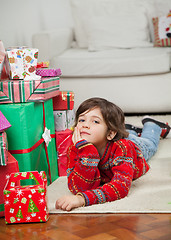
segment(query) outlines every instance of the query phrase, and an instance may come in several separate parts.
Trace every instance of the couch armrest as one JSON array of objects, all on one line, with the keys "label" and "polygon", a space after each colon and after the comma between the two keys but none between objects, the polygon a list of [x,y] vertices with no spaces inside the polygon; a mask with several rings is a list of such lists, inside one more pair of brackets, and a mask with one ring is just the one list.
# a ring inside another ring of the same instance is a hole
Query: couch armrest
[{"label": "couch armrest", "polygon": [[60,28],[62,29],[58,29],[49,31],[44,31],[37,33],[32,36],[32,46],[39,49],[39,55],[38,60],[41,61],[50,61],[52,57],[56,56],[62,53],[65,49],[70,48],[71,44],[73,40],[73,32],[72,28]]}]

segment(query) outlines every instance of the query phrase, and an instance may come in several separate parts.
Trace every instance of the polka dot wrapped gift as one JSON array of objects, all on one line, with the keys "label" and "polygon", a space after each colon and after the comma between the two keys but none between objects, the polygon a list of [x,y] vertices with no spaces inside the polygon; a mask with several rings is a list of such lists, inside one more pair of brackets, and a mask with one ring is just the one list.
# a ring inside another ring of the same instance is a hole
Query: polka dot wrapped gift
[{"label": "polka dot wrapped gift", "polygon": [[[47,180],[46,175],[44,171],[39,172],[37,171],[30,172],[19,172],[11,174],[9,179],[4,190],[5,219],[6,224],[19,223],[42,222],[46,222],[49,217],[49,212],[47,206]],[[26,180],[24,179],[29,179],[35,182],[36,185],[20,186],[18,183],[22,180]]]}]

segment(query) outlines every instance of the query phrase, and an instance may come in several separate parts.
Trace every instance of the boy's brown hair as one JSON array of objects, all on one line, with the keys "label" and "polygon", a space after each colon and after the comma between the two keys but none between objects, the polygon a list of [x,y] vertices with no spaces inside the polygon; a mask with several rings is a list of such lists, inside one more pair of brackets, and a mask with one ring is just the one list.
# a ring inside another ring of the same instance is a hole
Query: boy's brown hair
[{"label": "boy's brown hair", "polygon": [[75,126],[76,126],[78,121],[79,115],[85,112],[86,111],[91,110],[97,107],[101,110],[101,113],[108,128],[108,130],[111,130],[117,132],[117,133],[114,138],[113,141],[128,137],[128,133],[125,128],[125,117],[123,112],[118,106],[111,102],[103,98],[96,97],[85,100],[80,106],[79,106],[76,112],[75,121]]}]

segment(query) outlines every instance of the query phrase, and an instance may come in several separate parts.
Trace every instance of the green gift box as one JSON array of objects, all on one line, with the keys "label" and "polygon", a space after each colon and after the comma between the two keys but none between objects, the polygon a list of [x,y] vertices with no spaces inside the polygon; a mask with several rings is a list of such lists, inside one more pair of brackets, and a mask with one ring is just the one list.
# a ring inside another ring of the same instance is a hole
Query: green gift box
[{"label": "green gift box", "polygon": [[[31,102],[27,103],[5,104],[0,104],[0,110],[8,119],[12,126],[8,129],[6,131],[8,139],[8,149],[11,154],[15,157],[18,162],[20,172],[33,171],[45,171],[47,176],[48,184],[52,182],[57,179],[58,175],[57,159],[57,155],[55,141],[55,132],[53,112],[53,108],[52,99],[42,102]],[[28,180],[26,180],[25,184],[31,182]]]}]

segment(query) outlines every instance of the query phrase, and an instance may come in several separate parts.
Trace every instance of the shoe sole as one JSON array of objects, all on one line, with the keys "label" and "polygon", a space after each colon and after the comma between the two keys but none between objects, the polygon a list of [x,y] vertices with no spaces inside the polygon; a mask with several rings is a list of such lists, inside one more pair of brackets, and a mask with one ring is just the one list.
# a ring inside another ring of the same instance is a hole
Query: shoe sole
[{"label": "shoe sole", "polygon": [[130,124],[125,124],[126,129],[129,130],[133,130],[137,132],[137,133],[141,133],[142,132],[142,128],[140,128]]}]

